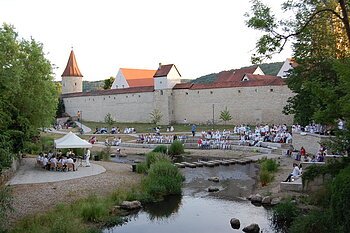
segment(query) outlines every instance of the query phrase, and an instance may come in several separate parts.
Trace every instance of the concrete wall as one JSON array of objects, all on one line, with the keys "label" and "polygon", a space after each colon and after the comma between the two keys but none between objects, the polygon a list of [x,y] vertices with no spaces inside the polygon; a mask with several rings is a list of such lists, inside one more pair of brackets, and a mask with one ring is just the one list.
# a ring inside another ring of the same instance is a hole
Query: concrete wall
[{"label": "concrete wall", "polygon": [[285,105],[287,100],[292,94],[292,93],[287,86],[266,86],[262,87],[250,87],[230,88],[210,89],[190,90],[186,89],[174,90],[174,117],[176,122],[182,122],[186,118],[189,123],[205,123],[213,120],[213,108],[214,110],[214,121],[217,123],[224,123],[219,119],[220,115],[220,112],[227,108],[231,114],[233,119],[228,123],[232,124],[249,123],[247,124],[268,123],[283,124],[281,123],[291,124],[293,120],[293,117],[282,114],[282,110]]},{"label": "concrete wall", "polygon": [[330,137],[316,134],[312,134],[306,133],[306,135],[303,135],[299,133],[294,133],[293,135],[293,139],[292,143],[295,149],[300,150],[301,147],[304,147],[307,153],[313,154],[314,156],[318,152],[320,147],[320,143],[327,141],[329,138]]},{"label": "concrete wall", "polygon": [[75,77],[65,76],[67,77],[62,77],[62,94],[63,94],[71,93],[82,92],[82,77]]},{"label": "concrete wall", "polygon": [[103,121],[106,114],[110,113],[115,120],[121,122],[150,122],[150,114],[154,107],[154,96],[153,92],[143,92],[141,93],[133,93],[113,95],[89,96],[78,97],[64,98],[64,102],[66,111],[70,116],[76,116],[78,111],[82,111],[82,116],[83,120],[94,121]]}]

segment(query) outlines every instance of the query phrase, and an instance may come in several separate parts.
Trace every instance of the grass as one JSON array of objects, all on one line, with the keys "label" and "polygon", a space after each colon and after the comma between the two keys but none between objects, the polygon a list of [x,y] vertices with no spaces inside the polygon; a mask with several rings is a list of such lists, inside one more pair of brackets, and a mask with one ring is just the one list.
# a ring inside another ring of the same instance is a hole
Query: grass
[{"label": "grass", "polygon": [[84,233],[101,232],[103,228],[122,224],[126,221],[114,207],[121,204],[122,201],[128,201],[139,200],[143,204],[153,202],[161,199],[166,195],[181,193],[182,183],[184,179],[179,170],[167,159],[151,151],[149,162],[151,164],[147,174],[139,185],[126,189],[119,189],[115,191],[107,197],[100,197],[93,195],[70,204],[59,204],[51,210],[44,213],[29,216],[21,220],[11,229],[7,232],[14,233],[20,233],[24,232],[29,233],[63,232]]},{"label": "grass", "polygon": [[260,169],[259,178],[262,185],[263,186],[265,186],[272,181],[273,181],[275,171],[276,172],[277,172],[279,164],[275,161],[277,160],[264,158],[260,161]]},{"label": "grass", "polygon": [[[137,133],[154,133],[155,131],[154,132],[155,125],[150,123],[117,123],[112,126],[119,127],[122,131],[127,127],[136,129]],[[233,130],[234,126],[234,125],[197,125],[197,132],[205,131],[210,130],[218,130],[222,131],[224,129],[228,130],[229,129]],[[172,126],[173,126],[175,131],[172,133],[179,132],[191,132],[191,124],[173,124]],[[87,126],[93,130],[97,127],[98,128],[105,127],[110,128],[109,125],[103,122],[98,122],[84,121],[83,124]],[[160,125],[161,129],[160,131],[165,134],[167,127],[167,125]]]}]

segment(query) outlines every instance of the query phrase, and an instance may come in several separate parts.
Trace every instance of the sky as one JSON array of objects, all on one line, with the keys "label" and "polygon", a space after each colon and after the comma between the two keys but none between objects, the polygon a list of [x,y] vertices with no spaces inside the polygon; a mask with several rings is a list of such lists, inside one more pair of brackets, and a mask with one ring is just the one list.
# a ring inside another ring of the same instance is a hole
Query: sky
[{"label": "sky", "polygon": [[[183,78],[193,79],[206,74],[251,65],[250,58],[260,33],[248,28],[245,24],[244,12],[249,11],[250,5],[249,0],[175,0],[74,0],[0,0],[0,24],[7,23],[14,25],[20,37],[27,39],[31,37],[43,44],[46,56],[55,67],[54,71],[56,80],[61,80],[61,75],[67,63],[70,51],[73,46],[79,68],[84,76],[83,80],[92,81],[105,79],[116,75],[120,68],[157,69],[159,64],[175,64],[180,72]],[[291,50],[288,46],[285,51],[273,57],[269,62],[282,61],[291,56]],[[264,0],[271,7],[277,9],[282,1],[270,0]]]}]

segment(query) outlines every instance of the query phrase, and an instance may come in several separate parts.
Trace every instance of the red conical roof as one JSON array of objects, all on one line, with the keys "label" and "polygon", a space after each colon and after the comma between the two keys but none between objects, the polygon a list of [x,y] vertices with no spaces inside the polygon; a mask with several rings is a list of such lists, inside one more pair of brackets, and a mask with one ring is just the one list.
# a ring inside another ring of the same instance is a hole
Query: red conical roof
[{"label": "red conical roof", "polygon": [[77,64],[75,56],[73,50],[71,50],[71,51],[67,65],[61,77],[66,76],[83,77],[83,76],[80,71]]}]

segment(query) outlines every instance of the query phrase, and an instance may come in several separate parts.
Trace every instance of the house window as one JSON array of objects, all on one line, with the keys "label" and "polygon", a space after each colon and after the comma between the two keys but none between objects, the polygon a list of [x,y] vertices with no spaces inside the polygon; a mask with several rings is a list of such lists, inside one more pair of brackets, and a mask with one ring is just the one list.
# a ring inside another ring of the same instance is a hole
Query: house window
[{"label": "house window", "polygon": [[270,89],[270,92],[273,92],[273,89]]}]

